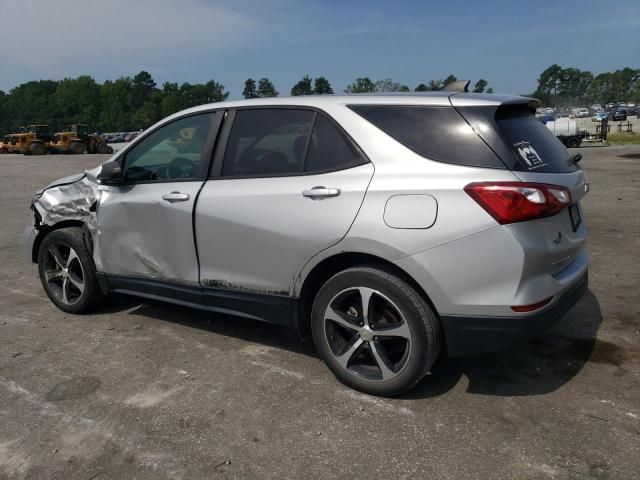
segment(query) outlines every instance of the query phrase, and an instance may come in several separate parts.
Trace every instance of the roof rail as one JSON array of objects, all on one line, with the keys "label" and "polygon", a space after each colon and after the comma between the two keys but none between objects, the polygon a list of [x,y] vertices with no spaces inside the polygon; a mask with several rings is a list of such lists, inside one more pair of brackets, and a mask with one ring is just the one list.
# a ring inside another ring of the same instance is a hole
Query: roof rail
[{"label": "roof rail", "polygon": [[468,87],[471,81],[467,80],[459,80],[457,81],[451,82],[445,85],[442,89],[444,91],[462,92],[460,93],[468,92]]}]

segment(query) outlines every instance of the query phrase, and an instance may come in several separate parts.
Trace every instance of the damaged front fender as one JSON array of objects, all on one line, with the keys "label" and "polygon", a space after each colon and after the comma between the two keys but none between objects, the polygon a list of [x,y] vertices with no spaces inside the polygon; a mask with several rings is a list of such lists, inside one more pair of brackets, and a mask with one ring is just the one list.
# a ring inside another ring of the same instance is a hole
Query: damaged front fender
[{"label": "damaged front fender", "polygon": [[56,228],[60,223],[73,221],[82,223],[90,235],[92,244],[87,246],[95,253],[97,249],[96,241],[98,228],[96,216],[96,210],[100,192],[96,175],[100,168],[63,178],[51,183],[33,197],[30,214],[25,233],[27,259],[30,263],[37,261],[37,250],[39,243],[46,233]]}]

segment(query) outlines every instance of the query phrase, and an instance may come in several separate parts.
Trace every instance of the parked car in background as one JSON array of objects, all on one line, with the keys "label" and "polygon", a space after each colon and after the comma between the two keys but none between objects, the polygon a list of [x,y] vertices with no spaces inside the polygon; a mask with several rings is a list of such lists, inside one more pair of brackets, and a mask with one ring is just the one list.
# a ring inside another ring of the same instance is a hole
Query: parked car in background
[{"label": "parked car in background", "polygon": [[600,122],[609,117],[607,113],[603,111],[599,111],[594,115],[592,117],[592,121],[595,122]]},{"label": "parked car in background", "polygon": [[626,108],[618,108],[614,110],[613,111],[611,115],[611,119],[615,121],[626,121],[628,116],[630,116],[629,110]]},{"label": "parked car in background", "polygon": [[589,117],[589,110],[586,108],[576,108],[572,110],[572,114],[577,118],[585,118]]},{"label": "parked car in background", "polygon": [[110,292],[119,292],[296,328],[302,337],[311,335],[320,356],[338,379],[353,388],[376,395],[396,395],[409,389],[428,373],[441,352],[453,357],[496,351],[546,328],[574,305],[587,289],[586,228],[580,201],[589,189],[575,158],[533,114],[535,100],[523,97],[443,92],[410,96],[310,96],[213,103],[175,114],[145,132],[103,166],[50,184],[33,197],[26,239],[29,259],[37,264],[42,286],[54,305],[68,313],[83,313],[100,304]]},{"label": "parked car in background", "polygon": [[133,132],[128,134],[127,133],[124,137],[124,139],[127,143],[128,142],[132,141],[139,136],[140,132]]}]

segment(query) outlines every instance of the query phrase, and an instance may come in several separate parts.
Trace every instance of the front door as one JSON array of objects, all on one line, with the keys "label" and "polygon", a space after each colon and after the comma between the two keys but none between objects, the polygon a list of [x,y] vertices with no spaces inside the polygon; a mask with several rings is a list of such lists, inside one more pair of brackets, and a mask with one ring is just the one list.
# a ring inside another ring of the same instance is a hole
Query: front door
[{"label": "front door", "polygon": [[213,148],[213,138],[221,113],[198,114],[180,118],[164,125],[149,134],[126,152],[122,162],[122,170],[125,181],[123,185],[101,187],[97,216],[99,231],[94,254],[97,269],[110,275],[162,280],[198,285],[198,264],[193,232],[192,214],[197,195],[205,180]]},{"label": "front door", "polygon": [[236,110],[221,166],[216,158],[215,170],[219,173],[204,185],[196,207],[195,226],[201,269],[201,283],[207,293],[207,288],[289,296],[292,291],[294,278],[308,259],[342,239],[348,231],[361,205],[374,169],[359,150],[326,115],[305,109],[264,108]]}]

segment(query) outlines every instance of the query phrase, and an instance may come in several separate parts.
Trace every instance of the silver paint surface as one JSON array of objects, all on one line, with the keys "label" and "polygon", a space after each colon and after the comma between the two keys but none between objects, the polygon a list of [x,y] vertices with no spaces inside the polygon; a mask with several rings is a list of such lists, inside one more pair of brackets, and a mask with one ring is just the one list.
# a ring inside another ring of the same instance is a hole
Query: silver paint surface
[{"label": "silver paint surface", "polygon": [[[337,121],[366,154],[372,164],[327,174],[273,178],[220,179],[197,182],[141,184],[131,187],[98,187],[93,170],[77,181],[47,188],[34,203],[45,225],[52,226],[65,219],[85,222],[93,236],[95,262],[100,271],[212,286],[298,296],[308,274],[323,260],[344,252],[366,253],[394,263],[414,278],[425,291],[440,314],[514,316],[510,306],[533,303],[559,294],[571,285],[587,268],[585,223],[574,233],[566,210],[553,217],[502,227],[462,189],[471,182],[492,181],[530,181],[563,185],[570,189],[575,203],[584,195],[586,180],[581,170],[568,174],[543,174],[445,164],[419,156],[348,108],[352,104],[423,105],[450,106],[528,103],[530,99],[509,96],[438,93],[434,94],[327,96],[264,99],[218,103],[199,107],[167,117],[152,129],[188,113],[245,106],[305,106],[320,109]],[[433,198],[437,206],[437,219],[432,211],[414,225],[405,218],[400,222],[422,228],[391,228],[395,221],[385,222],[385,208],[392,197],[404,196]],[[302,197],[302,192],[316,186],[340,189],[340,196],[318,200]],[[174,191],[190,194],[190,201],[171,204],[162,200],[162,195]],[[32,242],[39,226],[27,226],[27,243]],[[123,155],[145,137],[145,133],[113,157]],[[197,205],[193,201],[202,185]],[[97,213],[90,211],[97,199]]]}]

